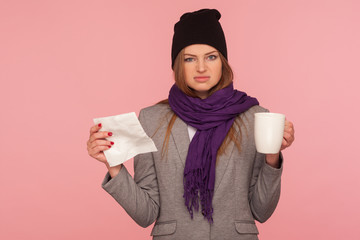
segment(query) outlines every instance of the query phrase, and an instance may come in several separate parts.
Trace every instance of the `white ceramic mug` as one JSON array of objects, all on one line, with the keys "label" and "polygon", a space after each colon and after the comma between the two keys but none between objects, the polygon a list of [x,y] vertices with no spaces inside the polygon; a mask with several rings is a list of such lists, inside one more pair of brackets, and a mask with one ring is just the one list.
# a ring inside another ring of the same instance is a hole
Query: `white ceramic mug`
[{"label": "white ceramic mug", "polygon": [[277,113],[261,112],[263,113],[255,113],[255,124],[254,128],[255,140],[256,148],[258,152],[268,154],[274,154],[279,152],[282,144],[284,130],[285,124],[285,115]]}]

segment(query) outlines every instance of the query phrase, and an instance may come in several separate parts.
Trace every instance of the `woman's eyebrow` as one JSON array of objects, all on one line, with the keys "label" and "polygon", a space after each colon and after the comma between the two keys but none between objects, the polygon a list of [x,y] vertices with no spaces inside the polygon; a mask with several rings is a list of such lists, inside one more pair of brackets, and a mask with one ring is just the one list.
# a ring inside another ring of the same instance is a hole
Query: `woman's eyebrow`
[{"label": "woman's eyebrow", "polygon": [[204,55],[208,55],[219,52],[215,50],[213,51],[212,51],[208,53],[207,53]]},{"label": "woman's eyebrow", "polygon": [[[205,55],[209,55],[213,53],[215,53],[219,52],[215,50],[204,54]],[[197,55],[190,54],[188,53],[184,53],[184,55],[187,55],[197,57]]]}]

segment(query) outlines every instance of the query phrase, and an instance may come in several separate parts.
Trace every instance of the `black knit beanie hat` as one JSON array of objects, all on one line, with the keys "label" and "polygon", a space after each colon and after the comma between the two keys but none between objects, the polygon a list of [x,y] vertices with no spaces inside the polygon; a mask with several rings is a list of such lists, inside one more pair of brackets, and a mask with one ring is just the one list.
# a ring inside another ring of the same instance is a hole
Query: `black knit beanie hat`
[{"label": "black knit beanie hat", "polygon": [[219,19],[222,17],[219,11],[215,9],[203,9],[193,12],[189,12],[182,15],[179,21],[175,24],[174,28],[174,32],[172,44],[172,68],[173,68],[175,59],[180,51],[187,46],[194,44],[206,44],[211,46],[215,48],[227,59],[227,50],[225,38],[224,33],[220,24]]}]

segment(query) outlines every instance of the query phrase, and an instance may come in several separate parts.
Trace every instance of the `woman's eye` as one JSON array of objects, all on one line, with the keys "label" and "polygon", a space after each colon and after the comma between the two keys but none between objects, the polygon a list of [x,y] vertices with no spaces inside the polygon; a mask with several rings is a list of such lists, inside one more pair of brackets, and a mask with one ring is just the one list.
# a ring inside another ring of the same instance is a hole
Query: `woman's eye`
[{"label": "woman's eye", "polygon": [[215,55],[211,55],[206,58],[209,60],[213,60],[217,59],[217,56]]},{"label": "woman's eye", "polygon": [[188,57],[190,58],[185,58],[184,61],[186,62],[190,62],[194,61],[194,58]]}]

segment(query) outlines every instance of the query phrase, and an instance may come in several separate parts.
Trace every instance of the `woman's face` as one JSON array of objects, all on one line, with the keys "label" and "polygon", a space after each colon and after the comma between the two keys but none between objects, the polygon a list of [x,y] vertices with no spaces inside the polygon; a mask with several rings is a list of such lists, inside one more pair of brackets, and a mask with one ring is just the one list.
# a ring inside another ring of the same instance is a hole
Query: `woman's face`
[{"label": "woman's face", "polygon": [[220,57],[218,51],[214,48],[208,45],[202,44],[196,44],[188,46],[184,49],[184,67],[185,79],[187,86],[194,90],[194,91],[199,97],[203,99],[207,98],[209,94],[209,90],[217,84],[220,80],[222,73],[222,65]]}]

